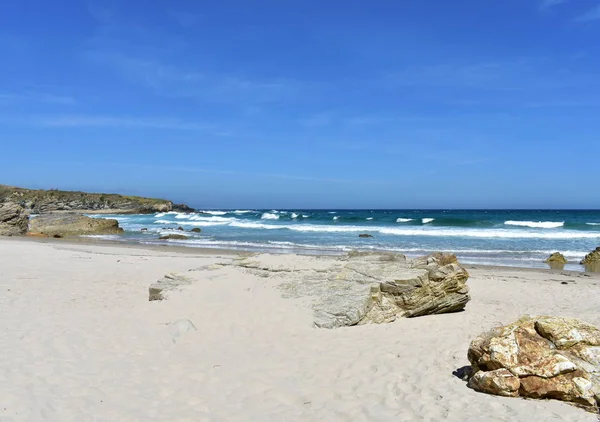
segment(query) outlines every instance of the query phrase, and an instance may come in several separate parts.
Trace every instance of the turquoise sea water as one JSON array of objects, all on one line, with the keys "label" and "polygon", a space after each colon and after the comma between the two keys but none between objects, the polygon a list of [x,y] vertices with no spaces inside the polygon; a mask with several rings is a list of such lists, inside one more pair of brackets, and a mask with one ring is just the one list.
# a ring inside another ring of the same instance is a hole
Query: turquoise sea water
[{"label": "turquoise sea water", "polygon": [[[337,254],[352,250],[385,250],[402,252],[409,256],[415,256],[438,250],[455,252],[464,263],[523,266],[530,267],[546,267],[543,261],[551,252],[560,251],[573,263],[568,269],[582,269],[578,264],[585,254],[600,245],[600,211],[523,210],[207,210],[191,214],[173,212],[144,215],[98,215],[98,217],[117,218],[126,232],[121,236],[108,238],[154,244],[166,243],[192,247],[221,248],[256,251]],[[183,227],[190,239],[159,241],[158,236],[173,233],[183,234],[177,227]],[[193,227],[201,227],[202,233],[190,233]],[[372,238],[358,238],[361,233],[370,234]]]}]

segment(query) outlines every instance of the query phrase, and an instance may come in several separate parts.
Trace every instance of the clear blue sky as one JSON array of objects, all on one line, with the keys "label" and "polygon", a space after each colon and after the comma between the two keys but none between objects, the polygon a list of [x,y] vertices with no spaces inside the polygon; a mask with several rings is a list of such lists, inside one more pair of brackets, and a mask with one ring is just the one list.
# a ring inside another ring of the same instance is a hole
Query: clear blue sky
[{"label": "clear blue sky", "polygon": [[0,2],[0,183],[39,188],[81,189],[167,197],[199,207],[305,207],[416,208],[526,207],[599,208],[600,140],[600,0],[229,0],[209,1],[21,0]]}]

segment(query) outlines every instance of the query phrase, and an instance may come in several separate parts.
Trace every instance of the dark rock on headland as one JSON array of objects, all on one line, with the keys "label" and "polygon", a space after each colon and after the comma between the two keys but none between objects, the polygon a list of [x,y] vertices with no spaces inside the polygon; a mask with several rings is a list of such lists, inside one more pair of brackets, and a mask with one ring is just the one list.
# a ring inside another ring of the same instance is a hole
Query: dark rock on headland
[{"label": "dark rock on headland", "polygon": [[124,230],[120,228],[117,220],[111,219],[92,218],[78,214],[58,213],[56,214],[46,214],[35,217],[30,222],[30,232],[40,234],[51,236],[70,236],[100,234],[120,234]]},{"label": "dark rock on headland", "polygon": [[0,235],[10,236],[17,235],[25,235],[28,229],[29,215],[24,208],[15,202],[3,201],[0,198]]},{"label": "dark rock on headland", "polygon": [[71,211],[102,213],[135,214],[176,211],[192,213],[193,209],[183,204],[175,205],[169,200],[112,194],[90,193],[71,191],[49,190],[36,190],[0,185],[0,200],[5,199],[20,204],[28,211],[36,214],[40,214],[61,211]]}]

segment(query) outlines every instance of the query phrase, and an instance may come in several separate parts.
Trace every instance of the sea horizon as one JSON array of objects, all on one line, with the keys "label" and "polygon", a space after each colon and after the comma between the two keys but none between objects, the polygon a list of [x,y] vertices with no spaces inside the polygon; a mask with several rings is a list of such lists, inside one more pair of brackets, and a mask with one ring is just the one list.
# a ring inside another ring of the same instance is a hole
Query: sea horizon
[{"label": "sea horizon", "polygon": [[[311,209],[294,208],[283,209],[221,209],[207,208],[193,213],[171,212],[148,214],[89,214],[92,216],[117,219],[125,231],[123,235],[94,236],[100,238],[152,244],[173,244],[179,246],[236,250],[257,252],[343,255],[352,250],[397,252],[412,257],[438,251],[454,252],[464,264],[496,265],[538,268],[548,268],[544,261],[553,252],[562,252],[569,262],[564,269],[584,271],[578,261],[600,244],[600,210],[528,209]],[[185,235],[185,239],[159,240],[170,234]],[[199,233],[190,231],[194,228],[202,229]]]}]

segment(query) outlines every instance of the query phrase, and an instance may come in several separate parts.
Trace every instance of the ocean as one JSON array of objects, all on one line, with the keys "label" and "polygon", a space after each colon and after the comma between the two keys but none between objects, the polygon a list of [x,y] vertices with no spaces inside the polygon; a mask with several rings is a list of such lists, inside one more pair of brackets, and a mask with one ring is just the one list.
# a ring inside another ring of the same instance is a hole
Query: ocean
[{"label": "ocean", "polygon": [[[141,215],[89,215],[93,217],[116,218],[126,232],[119,236],[102,236],[111,239],[152,244],[174,244],[182,246],[282,253],[341,254],[351,250],[377,250],[402,252],[411,258],[434,251],[450,251],[456,253],[462,263],[547,268],[543,261],[553,252],[560,251],[570,261],[565,269],[578,270],[584,269],[578,263],[587,253],[600,245],[600,210],[306,210],[207,210],[191,214],[173,212]],[[177,233],[189,236],[187,240],[158,240],[158,236]],[[202,233],[189,232],[194,227],[202,228]],[[358,234],[368,234],[374,237],[360,238]],[[181,226],[185,233],[178,230]]]}]

